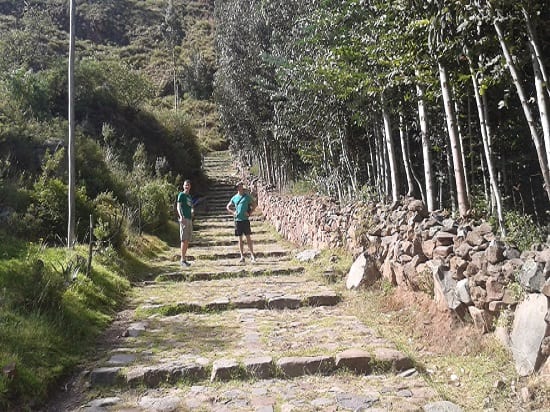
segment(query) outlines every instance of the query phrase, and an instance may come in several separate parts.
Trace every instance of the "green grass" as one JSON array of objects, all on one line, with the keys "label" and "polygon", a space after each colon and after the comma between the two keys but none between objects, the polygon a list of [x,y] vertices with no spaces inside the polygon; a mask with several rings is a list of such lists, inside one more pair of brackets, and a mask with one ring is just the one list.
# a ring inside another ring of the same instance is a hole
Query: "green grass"
[{"label": "green grass", "polygon": [[163,242],[153,237],[133,238],[133,245],[120,253],[110,249],[94,252],[91,272],[87,275],[87,247],[79,246],[74,250],[22,242],[2,232],[0,236],[0,371],[0,410],[33,410],[45,403],[52,390],[81,362],[88,356],[95,346],[98,335],[108,326],[117,310],[121,308],[130,289],[130,280],[142,279],[155,270],[146,263],[146,257],[168,247]]}]

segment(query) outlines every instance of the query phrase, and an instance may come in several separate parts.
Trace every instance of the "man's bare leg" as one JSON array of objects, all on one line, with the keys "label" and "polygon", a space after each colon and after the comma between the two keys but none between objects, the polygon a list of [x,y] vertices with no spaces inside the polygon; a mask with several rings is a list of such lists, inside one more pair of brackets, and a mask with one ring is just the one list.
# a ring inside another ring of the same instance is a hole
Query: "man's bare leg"
[{"label": "man's bare leg", "polygon": [[239,235],[238,242],[240,254],[240,261],[243,262],[244,262],[244,245],[242,235],[240,237]]},{"label": "man's bare leg", "polygon": [[255,261],[255,257],[253,249],[253,243],[251,237],[251,235],[246,235],[246,238],[249,251],[251,255],[251,260],[254,261]]},{"label": "man's bare leg", "polygon": [[188,248],[189,242],[188,240],[184,240],[186,241],[181,241],[181,261],[182,265],[184,264],[187,266],[189,266],[189,264],[186,259],[186,253]]}]

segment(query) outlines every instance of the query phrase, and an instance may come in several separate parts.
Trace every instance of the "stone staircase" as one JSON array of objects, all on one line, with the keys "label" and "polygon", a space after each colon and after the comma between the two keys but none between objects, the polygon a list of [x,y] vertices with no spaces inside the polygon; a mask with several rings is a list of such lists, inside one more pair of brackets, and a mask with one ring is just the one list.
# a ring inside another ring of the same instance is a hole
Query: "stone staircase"
[{"label": "stone staircase", "polygon": [[[307,275],[302,264],[295,259],[296,249],[279,239],[257,211],[251,222],[257,262],[238,263],[239,255],[231,218],[224,209],[234,190],[232,184],[236,179],[227,178],[231,163],[227,152],[205,158],[205,169],[213,183],[209,193],[197,209],[194,236],[188,254],[193,266],[181,269],[176,261],[167,261],[163,274],[134,288],[129,308],[120,314],[108,334],[112,337],[98,351],[98,361],[81,375],[63,403],[63,410],[116,411],[348,411],[407,411],[426,410],[440,398],[416,370],[411,359],[358,320],[347,305],[343,295],[322,279]],[[174,245],[172,255],[178,254],[178,246]]]}]

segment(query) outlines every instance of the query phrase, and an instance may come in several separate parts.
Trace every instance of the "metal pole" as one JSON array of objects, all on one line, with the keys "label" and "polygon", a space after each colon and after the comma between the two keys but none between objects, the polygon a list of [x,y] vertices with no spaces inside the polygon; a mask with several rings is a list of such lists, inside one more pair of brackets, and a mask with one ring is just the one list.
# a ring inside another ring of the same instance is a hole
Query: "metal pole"
[{"label": "metal pole", "polygon": [[70,30],[69,53],[68,80],[68,119],[69,125],[68,148],[68,227],[67,248],[74,248],[75,239],[75,165],[74,140],[74,83],[75,33],[75,4],[76,0],[69,0],[70,14]]}]

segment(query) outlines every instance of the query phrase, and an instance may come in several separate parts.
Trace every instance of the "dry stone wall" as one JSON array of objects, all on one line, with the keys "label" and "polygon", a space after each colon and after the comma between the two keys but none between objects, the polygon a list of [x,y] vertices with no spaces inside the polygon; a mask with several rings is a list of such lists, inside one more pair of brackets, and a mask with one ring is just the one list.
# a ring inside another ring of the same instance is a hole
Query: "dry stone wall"
[{"label": "dry stone wall", "polygon": [[340,247],[347,249],[358,257],[348,276],[347,284],[349,288],[372,283],[376,279],[383,278],[397,286],[432,294],[440,310],[452,310],[464,318],[470,318],[481,332],[495,332],[513,353],[519,374],[525,375],[535,372],[550,374],[550,316],[549,307],[550,285],[550,248],[523,252],[503,242],[496,237],[488,223],[461,223],[440,211],[429,213],[422,201],[408,197],[393,205],[356,203],[341,206],[331,198],[316,196],[286,196],[271,188],[254,182],[252,187],[265,216],[284,237],[296,244],[320,249]]}]

